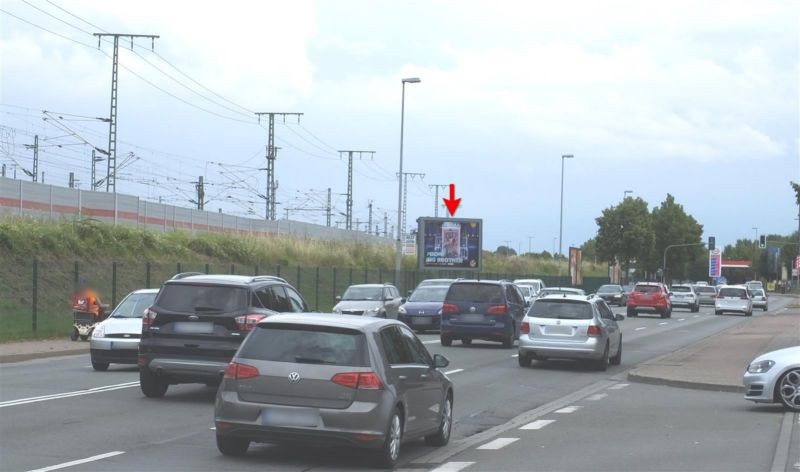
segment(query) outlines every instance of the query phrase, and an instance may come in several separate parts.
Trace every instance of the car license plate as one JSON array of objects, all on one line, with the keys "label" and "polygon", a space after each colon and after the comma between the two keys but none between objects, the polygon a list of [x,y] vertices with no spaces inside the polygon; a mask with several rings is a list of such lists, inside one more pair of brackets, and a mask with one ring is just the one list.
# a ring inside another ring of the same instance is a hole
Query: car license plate
[{"label": "car license plate", "polygon": [[176,333],[193,334],[211,334],[214,330],[214,326],[212,322],[174,322],[174,330]]},{"label": "car license plate", "polygon": [[268,426],[301,427],[317,427],[319,422],[319,411],[311,409],[294,409],[290,410],[270,408],[264,408],[261,413],[261,421],[263,425]]},{"label": "car license plate", "polygon": [[572,335],[572,326],[566,326],[562,325],[560,326],[547,326],[544,331],[544,335]]},{"label": "car license plate", "polygon": [[432,320],[432,317],[414,317],[410,320],[412,321],[412,325],[426,325],[431,324]]},{"label": "car license plate", "polygon": [[484,318],[483,314],[461,314],[460,317],[459,321],[466,322],[483,322]]}]

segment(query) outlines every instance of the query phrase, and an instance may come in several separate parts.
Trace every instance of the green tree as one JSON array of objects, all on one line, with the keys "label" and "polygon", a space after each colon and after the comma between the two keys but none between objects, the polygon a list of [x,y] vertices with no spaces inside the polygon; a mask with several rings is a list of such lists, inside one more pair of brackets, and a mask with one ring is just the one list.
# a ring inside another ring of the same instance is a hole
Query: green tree
[{"label": "green tree", "polygon": [[592,261],[596,263],[597,259],[597,252],[596,239],[592,238],[582,244],[580,248],[582,252],[582,260],[588,261]]},{"label": "green tree", "polygon": [[[655,238],[654,250],[647,262],[646,267],[653,271],[662,266],[664,251],[669,245],[702,243],[703,226],[698,223],[694,217],[686,213],[682,205],[676,203],[674,198],[671,194],[667,194],[666,198],[659,207],[654,208],[652,212],[652,221]],[[703,246],[671,248],[667,254],[665,280],[694,278],[690,274],[695,273],[692,262],[698,259],[704,259],[705,250]]]},{"label": "green tree", "polygon": [[518,254],[517,253],[514,249],[504,245],[500,245],[495,252],[496,254],[506,256],[515,256]]},{"label": "green tree", "polygon": [[601,216],[596,218],[598,229],[595,239],[596,252],[598,259],[604,259],[610,262],[617,259],[622,265],[623,270],[626,275],[632,261],[642,261],[652,252],[655,240],[655,236],[652,225],[652,217],[644,200],[638,197],[634,198],[628,197],[618,205],[604,209]]}]

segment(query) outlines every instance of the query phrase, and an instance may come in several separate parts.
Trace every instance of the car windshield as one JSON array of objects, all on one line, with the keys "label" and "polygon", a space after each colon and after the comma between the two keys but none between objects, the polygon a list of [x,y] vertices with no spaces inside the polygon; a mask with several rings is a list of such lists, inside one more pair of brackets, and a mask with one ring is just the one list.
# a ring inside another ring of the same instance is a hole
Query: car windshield
[{"label": "car windshield", "polygon": [[410,302],[442,302],[446,295],[449,287],[445,286],[429,286],[425,287],[418,287],[407,300]]},{"label": "car windshield", "polygon": [[449,285],[454,280],[448,279],[430,279],[426,280],[423,280],[423,281],[419,283],[418,287],[437,285],[449,286]]},{"label": "car windshield", "polygon": [[383,287],[378,287],[350,286],[345,292],[341,300],[350,300],[354,301],[359,300],[382,300],[383,296]]},{"label": "car windshield", "polygon": [[637,285],[634,290],[637,292],[642,293],[655,293],[660,292],[660,287],[655,285]]},{"label": "car windshield", "polygon": [[458,283],[451,286],[446,297],[447,301],[482,303],[504,303],[503,290],[499,285],[480,283]]},{"label": "car windshield", "polygon": [[574,300],[537,300],[531,307],[528,313],[528,317],[559,319],[570,319],[581,320],[593,318],[593,311],[590,304],[586,302]]},{"label": "car windshield", "polygon": [[142,318],[144,310],[152,306],[157,294],[158,293],[134,293],[126,297],[114,310],[110,316],[114,318]]},{"label": "car windshield", "polygon": [[367,367],[369,363],[366,353],[366,342],[365,335],[358,331],[334,327],[274,323],[259,325],[246,340],[237,356],[241,358],[290,363],[338,365],[356,367]]},{"label": "car windshield", "polygon": [[525,285],[519,285],[518,287],[524,297],[529,297],[533,295],[533,291],[532,287]]},{"label": "car windshield", "polygon": [[721,288],[719,294],[720,297],[732,297],[741,298],[747,296],[747,291],[743,288],[739,288],[728,287],[724,288]]},{"label": "car windshield", "polygon": [[690,287],[686,286],[673,286],[671,289],[672,292],[690,292],[692,291]]},{"label": "car windshield", "polygon": [[621,287],[617,285],[602,285],[597,291],[597,293],[618,293],[621,291]]},{"label": "car windshield", "polygon": [[161,309],[177,312],[192,313],[200,312],[207,313],[216,313],[238,311],[247,307],[248,292],[246,288],[226,286],[216,286],[172,283],[164,285],[157,298],[155,305]]}]

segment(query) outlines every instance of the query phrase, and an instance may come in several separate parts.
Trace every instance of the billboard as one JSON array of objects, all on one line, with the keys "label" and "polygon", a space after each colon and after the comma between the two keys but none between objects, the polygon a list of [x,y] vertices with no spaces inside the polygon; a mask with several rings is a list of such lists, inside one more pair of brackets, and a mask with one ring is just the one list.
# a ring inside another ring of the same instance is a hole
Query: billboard
[{"label": "billboard", "polygon": [[569,250],[569,269],[571,281],[572,286],[579,286],[583,284],[581,266],[582,252],[580,248],[570,247]]},{"label": "billboard", "polygon": [[722,256],[719,248],[709,251],[709,269],[708,274],[709,278],[717,278],[721,276],[722,261],[721,258]]},{"label": "billboard", "polygon": [[418,219],[418,265],[421,270],[434,269],[482,270],[482,219],[452,218],[433,218],[427,217]]}]

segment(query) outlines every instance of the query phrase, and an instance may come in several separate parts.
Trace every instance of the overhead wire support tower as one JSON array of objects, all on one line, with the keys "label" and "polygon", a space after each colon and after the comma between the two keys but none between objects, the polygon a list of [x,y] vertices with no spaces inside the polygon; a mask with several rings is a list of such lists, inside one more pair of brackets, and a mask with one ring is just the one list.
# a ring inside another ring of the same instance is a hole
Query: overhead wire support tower
[{"label": "overhead wire support tower", "polygon": [[[407,191],[408,187],[407,183],[409,175],[413,179],[420,176],[420,179],[425,179],[425,173],[403,172],[402,176],[398,173],[398,177],[402,179],[403,185],[402,203],[401,212],[401,222],[400,233],[404,238],[407,222]],[[404,243],[403,237],[401,240]]]},{"label": "overhead wire support tower", "polygon": [[449,184],[429,184],[428,187],[435,189],[435,212],[434,216],[438,218],[438,212],[441,205],[441,201],[439,199],[439,188],[445,189],[449,188]]},{"label": "overhead wire support tower", "polygon": [[134,38],[147,38],[151,39],[151,49],[154,50],[154,40],[161,37],[157,35],[125,34],[113,33],[94,33],[94,36],[98,37],[98,49],[100,48],[102,37],[113,37],[112,74],[111,95],[109,125],[109,139],[106,184],[106,191],[116,193],[116,151],[117,129],[117,102],[118,80],[118,61],[119,57],[118,50],[120,37],[129,38],[132,51]]},{"label": "overhead wire support tower", "polygon": [[364,154],[369,154],[371,160],[375,153],[374,151],[346,150],[340,150],[340,159],[344,153],[348,155],[348,179],[347,188],[346,219],[346,230],[352,230],[353,200],[352,178],[353,168],[353,158],[355,154],[360,160]]},{"label": "overhead wire support tower", "polygon": [[287,116],[296,116],[298,124],[303,113],[291,112],[255,112],[260,125],[262,116],[268,116],[268,134],[267,157],[267,183],[265,195],[266,195],[266,211],[265,220],[276,220],[276,196],[275,173],[275,163],[277,152],[274,142],[275,138],[274,126],[275,122],[275,116],[281,116],[285,124]]}]

